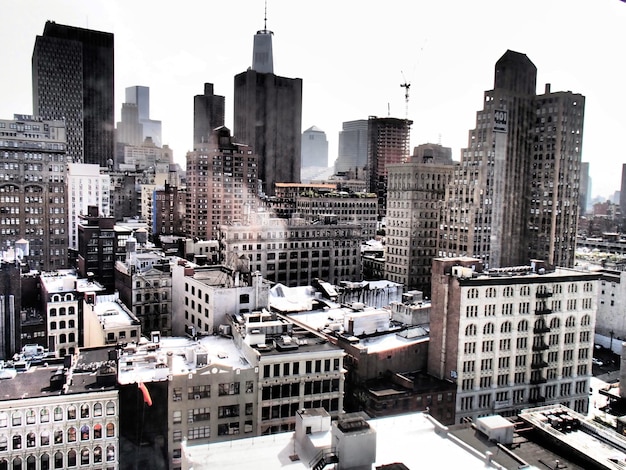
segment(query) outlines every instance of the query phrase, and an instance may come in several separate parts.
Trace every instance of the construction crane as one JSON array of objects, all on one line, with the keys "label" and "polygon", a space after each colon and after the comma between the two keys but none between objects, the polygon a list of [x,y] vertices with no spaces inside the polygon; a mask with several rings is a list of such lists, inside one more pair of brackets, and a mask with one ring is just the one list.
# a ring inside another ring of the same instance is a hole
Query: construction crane
[{"label": "construction crane", "polygon": [[400,88],[401,87],[405,88],[405,120],[408,120],[408,116],[409,96],[409,92],[411,84],[407,82],[403,72],[401,72],[404,80],[404,83],[400,84]]}]

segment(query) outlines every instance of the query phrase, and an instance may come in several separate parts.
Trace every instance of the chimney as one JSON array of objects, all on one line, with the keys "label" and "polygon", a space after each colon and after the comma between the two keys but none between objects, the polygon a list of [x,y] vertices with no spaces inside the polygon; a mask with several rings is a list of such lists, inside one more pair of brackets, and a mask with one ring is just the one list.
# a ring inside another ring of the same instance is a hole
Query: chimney
[{"label": "chimney", "polygon": [[550,83],[546,83],[545,86],[545,94],[550,94],[551,90],[551,85]]}]

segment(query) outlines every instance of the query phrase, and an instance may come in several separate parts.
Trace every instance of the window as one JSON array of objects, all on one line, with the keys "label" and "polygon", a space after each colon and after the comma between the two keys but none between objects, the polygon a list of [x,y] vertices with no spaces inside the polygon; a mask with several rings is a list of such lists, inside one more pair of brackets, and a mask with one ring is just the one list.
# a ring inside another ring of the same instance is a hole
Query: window
[{"label": "window", "polygon": [[76,440],[76,428],[72,427],[69,427],[67,431],[67,436],[68,442],[75,442]]},{"label": "window", "polygon": [[76,408],[74,405],[70,405],[67,409],[67,419],[70,420],[76,419]]},{"label": "window", "polygon": [[106,437],[114,437],[115,435],[115,425],[112,423],[107,423],[106,426]]},{"label": "window", "polygon": [[46,408],[42,408],[40,411],[40,421],[41,423],[45,423],[49,422],[49,410]]},{"label": "window", "polygon": [[89,426],[85,425],[83,425],[80,430],[81,441],[82,440],[89,440],[90,434],[90,430]]},{"label": "window", "polygon": [[98,423],[99,424],[94,425],[93,431],[93,435],[94,439],[101,439],[102,437],[102,425]]},{"label": "window", "polygon": [[63,419],[63,409],[60,407],[58,406],[54,408],[54,419],[55,421],[59,421]]},{"label": "window", "polygon": [[93,413],[94,417],[101,417],[102,415],[102,404],[98,402],[94,404],[93,409]]},{"label": "window", "polygon": [[110,401],[111,402],[107,402],[106,407],[106,415],[109,416],[110,416],[115,414],[115,405],[114,403]]},{"label": "window", "polygon": [[477,328],[475,324],[471,324],[467,326],[465,330],[465,335],[468,336],[475,336],[477,332]]}]

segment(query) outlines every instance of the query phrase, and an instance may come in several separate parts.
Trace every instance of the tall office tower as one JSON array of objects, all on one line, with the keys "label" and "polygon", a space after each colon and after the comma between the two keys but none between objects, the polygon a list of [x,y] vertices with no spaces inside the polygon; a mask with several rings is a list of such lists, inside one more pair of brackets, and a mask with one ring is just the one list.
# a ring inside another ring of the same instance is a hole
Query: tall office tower
[{"label": "tall office tower", "polygon": [[121,144],[128,145],[141,145],[143,142],[143,126],[139,120],[139,114],[138,105],[131,103],[123,103],[121,111],[121,121],[117,123],[116,141]]},{"label": "tall office tower", "polygon": [[438,378],[450,380],[457,386],[456,423],[494,412],[505,416],[515,416],[525,407],[563,403],[581,413],[587,413],[589,384],[592,370],[593,342],[600,274],[561,268],[550,270],[540,261],[524,266],[485,269],[478,258],[438,258],[433,261],[433,300],[430,318],[430,340],[428,354],[428,373]]},{"label": "tall office tower", "polygon": [[315,126],[313,126],[302,133],[301,150],[301,161],[302,167],[328,167],[328,142],[324,131]]},{"label": "tall office tower", "polygon": [[26,242],[29,267],[34,270],[49,271],[67,267],[67,247],[68,243],[67,222],[68,199],[66,193],[65,179],[66,169],[66,130],[64,121],[50,121],[32,116],[15,114],[13,120],[0,120],[0,154],[3,154],[3,179],[0,183],[0,251],[13,247],[19,242]]},{"label": "tall office tower", "polygon": [[162,122],[159,120],[154,120],[150,118],[150,91],[149,87],[143,86],[133,86],[125,88],[125,102],[136,105],[138,109],[138,114],[139,122],[142,126],[143,133],[142,138],[142,142],[147,138],[151,138],[156,146],[162,147]]},{"label": "tall office tower", "polygon": [[387,180],[387,166],[392,164],[405,162],[409,156],[410,132],[411,120],[387,117],[383,118],[370,116],[368,120],[367,174],[368,186],[368,191],[377,194],[379,202],[379,217],[384,219],[386,208]]},{"label": "tall office tower", "polygon": [[257,156],[248,145],[235,143],[227,127],[220,127],[215,130],[207,143],[203,147],[187,154],[187,200],[186,205],[187,223],[186,232],[189,237],[197,237],[205,240],[218,239],[220,225],[245,221],[249,215],[255,211],[258,203],[257,184]]},{"label": "tall office tower", "polygon": [[[581,162],[580,169],[580,180],[579,203],[579,215],[583,217],[586,213],[589,199],[590,195],[590,174],[589,176],[590,162]],[[620,200],[620,207],[621,205],[621,198]]]},{"label": "tall office tower", "polygon": [[388,174],[385,273],[385,278],[404,285],[405,289],[419,289],[429,297],[431,293],[431,269],[432,261],[437,255],[437,248],[440,202],[444,199],[446,186],[450,183],[456,167],[450,148],[435,144],[423,144],[415,148],[413,155],[408,162],[401,164],[392,164],[387,167]]},{"label": "tall office tower", "polygon": [[72,250],[78,250],[78,226],[80,222],[79,216],[87,214],[88,209],[91,205],[97,207],[100,216],[110,217],[110,197],[111,179],[108,173],[101,172],[101,168],[97,165],[91,164],[68,163],[67,184],[68,210],[67,214],[69,247]]},{"label": "tall office tower", "polygon": [[252,67],[234,77],[234,133],[238,141],[251,145],[259,157],[259,177],[262,181],[263,192],[268,195],[274,195],[274,182],[300,182],[301,158],[302,79],[281,77],[273,73],[273,63],[271,49],[271,37],[273,33],[265,28],[255,35]]},{"label": "tall office tower", "polygon": [[45,25],[43,35],[36,38],[32,59],[33,103],[33,113],[48,119],[65,119],[67,131],[67,154],[71,161],[95,164],[107,167],[107,161],[114,158],[114,38],[112,33],[96,31],[58,24],[47,20]]},{"label": "tall office tower", "polygon": [[208,142],[214,130],[219,127],[224,126],[225,120],[225,96],[214,95],[214,87],[212,83],[204,83],[204,94],[194,96],[194,137],[193,148],[195,149],[203,143]]},{"label": "tall office tower", "polygon": [[338,143],[338,157],[335,164],[335,174],[349,174],[350,178],[364,180],[368,159],[367,147],[368,143],[368,120],[358,120],[343,122],[342,129],[339,134]]},{"label": "tall office tower", "polygon": [[442,214],[439,252],[441,256],[469,255],[478,258],[490,267],[523,265],[533,258],[545,260],[551,266],[573,266],[579,198],[579,185],[584,107],[584,96],[568,92],[551,93],[549,84],[542,96],[535,93],[537,69],[526,55],[508,50],[496,63],[494,89],[484,92],[484,109],[477,113],[476,128],[469,132],[468,147],[462,151],[461,166],[447,192]]}]

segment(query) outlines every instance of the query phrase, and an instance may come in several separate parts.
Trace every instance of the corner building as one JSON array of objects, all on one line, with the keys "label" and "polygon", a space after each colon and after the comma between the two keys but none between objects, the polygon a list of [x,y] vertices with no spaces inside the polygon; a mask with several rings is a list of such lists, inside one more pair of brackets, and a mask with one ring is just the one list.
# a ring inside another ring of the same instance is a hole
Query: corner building
[{"label": "corner building", "polygon": [[456,420],[462,422],[493,414],[516,416],[522,408],[539,405],[564,404],[583,414],[587,414],[593,351],[593,339],[596,316],[599,275],[566,269],[546,270],[543,262],[536,261],[527,266],[484,270],[480,260],[475,258],[436,259],[433,263],[432,302],[428,364],[428,373],[438,378],[451,380],[457,386]]}]

